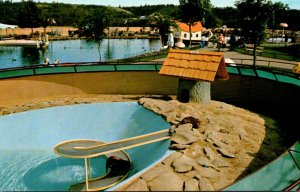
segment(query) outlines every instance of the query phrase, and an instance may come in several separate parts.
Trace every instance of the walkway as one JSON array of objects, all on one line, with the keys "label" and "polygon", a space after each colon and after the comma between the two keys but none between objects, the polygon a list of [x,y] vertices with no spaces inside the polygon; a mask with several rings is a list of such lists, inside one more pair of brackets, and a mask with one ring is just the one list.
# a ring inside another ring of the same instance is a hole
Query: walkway
[{"label": "walkway", "polygon": [[[279,68],[288,69],[292,69],[297,63],[296,61],[292,61],[279,59],[271,58],[267,57],[257,56],[257,61],[256,65],[259,66],[266,66]],[[238,52],[225,50],[224,52],[225,58],[227,58],[231,59],[237,64],[249,65],[253,65],[253,56],[239,53]],[[211,48],[204,48],[200,50],[207,51],[217,51],[217,49]],[[164,61],[165,59],[166,58],[163,58],[154,60],[152,61]]]}]

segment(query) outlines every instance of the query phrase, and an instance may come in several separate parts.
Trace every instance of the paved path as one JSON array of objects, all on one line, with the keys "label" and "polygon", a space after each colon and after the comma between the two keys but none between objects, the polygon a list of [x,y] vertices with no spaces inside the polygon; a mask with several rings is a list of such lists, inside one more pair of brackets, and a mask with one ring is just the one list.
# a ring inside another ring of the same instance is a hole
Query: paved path
[{"label": "paved path", "polygon": [[[257,56],[257,61],[256,65],[259,66],[266,66],[279,68],[288,69],[292,69],[297,63],[296,61],[292,61],[279,59],[269,58],[267,57]],[[225,58],[229,58],[233,60],[236,64],[251,65],[253,65],[253,56],[251,55],[242,54],[237,52],[225,50],[224,52]],[[205,48],[200,50],[207,51],[217,51],[217,49],[211,48]],[[166,58],[163,58],[154,60],[152,61],[164,61],[165,59]]]}]

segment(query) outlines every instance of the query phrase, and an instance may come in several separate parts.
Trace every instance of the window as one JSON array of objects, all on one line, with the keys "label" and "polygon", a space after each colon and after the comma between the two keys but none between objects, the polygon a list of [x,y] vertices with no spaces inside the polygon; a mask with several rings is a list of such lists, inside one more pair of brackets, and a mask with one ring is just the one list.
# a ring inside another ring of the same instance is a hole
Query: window
[{"label": "window", "polygon": [[187,38],[187,34],[185,32],[184,34],[184,38]]}]

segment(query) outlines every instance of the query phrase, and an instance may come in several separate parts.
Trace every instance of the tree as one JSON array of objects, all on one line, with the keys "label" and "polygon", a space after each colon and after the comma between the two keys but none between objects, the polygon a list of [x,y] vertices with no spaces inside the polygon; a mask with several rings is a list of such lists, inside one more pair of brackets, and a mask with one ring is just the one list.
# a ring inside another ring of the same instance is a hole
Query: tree
[{"label": "tree", "polygon": [[99,9],[95,10],[92,14],[86,17],[83,22],[79,24],[78,29],[76,32],[77,33],[79,37],[84,37],[88,39],[86,40],[91,40],[97,43],[100,60],[101,63],[101,43],[103,39],[107,35],[105,32],[109,26],[108,25],[109,21],[108,20],[108,16],[107,9],[102,8],[104,9]]},{"label": "tree", "polygon": [[256,50],[258,45],[262,43],[266,36],[267,23],[270,18],[269,14],[271,10],[271,2],[267,0],[241,0],[236,2],[237,9],[239,12],[240,26],[242,30],[242,35],[245,40],[246,43],[249,43],[254,45],[253,56],[253,66],[257,65],[256,64]]},{"label": "tree", "polygon": [[151,27],[156,28],[159,30],[159,34],[161,38],[162,46],[164,46],[167,41],[168,36],[167,38],[168,31],[170,27],[171,26],[176,27],[177,25],[171,18],[167,16],[160,13],[156,13],[149,16],[149,23]]},{"label": "tree", "polygon": [[33,28],[40,27],[42,24],[40,16],[40,11],[36,5],[32,0],[28,0],[30,1],[22,1],[21,4],[20,10],[19,10],[17,18],[18,18],[18,26],[21,28],[31,28],[33,35]]},{"label": "tree", "polygon": [[187,23],[189,26],[189,30],[190,34],[189,39],[190,37],[190,47],[191,45],[191,40],[192,34],[191,29],[194,24],[199,21],[202,21],[202,23],[205,23],[205,15],[210,15],[212,6],[210,2],[210,0],[179,0],[180,5],[179,6],[181,13],[181,18],[182,22]]}]

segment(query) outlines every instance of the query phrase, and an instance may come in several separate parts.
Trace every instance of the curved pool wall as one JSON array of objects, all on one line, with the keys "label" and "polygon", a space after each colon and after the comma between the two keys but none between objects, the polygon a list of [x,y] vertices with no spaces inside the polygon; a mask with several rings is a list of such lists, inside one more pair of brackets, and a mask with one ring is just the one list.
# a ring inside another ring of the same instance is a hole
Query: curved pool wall
[{"label": "curved pool wall", "polygon": [[[57,107],[28,111],[4,116],[0,116],[0,191],[29,191],[36,190],[41,191],[45,190],[47,191],[68,190],[70,185],[84,180],[84,161],[81,159],[72,159],[62,158],[53,153],[53,149],[55,145],[65,140],[78,139],[89,139],[109,142],[148,133],[165,129],[169,129],[169,123],[165,121],[162,117],[134,102],[106,103],[85,104]],[[132,160],[133,166],[129,176],[131,177],[147,168],[156,162],[168,153],[169,140],[158,142],[126,150]],[[105,157],[100,157],[92,160],[92,171],[94,177],[104,174],[105,162]]]},{"label": "curved pool wall", "polygon": [[[166,77],[158,74],[161,65],[157,64],[147,65],[117,65],[103,65],[60,67],[55,67],[20,69],[13,69],[4,71],[0,71],[0,90],[0,101],[4,102],[17,99],[37,98],[47,96],[84,93],[95,94],[162,94],[177,95],[178,79],[173,77]],[[264,68],[254,68],[250,66],[237,65],[236,67],[228,66],[227,69],[230,75],[230,79],[226,81],[221,81],[217,80],[211,84],[211,89],[212,99],[224,102],[248,109],[274,118],[280,121],[280,127],[284,133],[285,144],[288,149],[294,142],[299,141],[299,132],[298,113],[300,106],[298,97],[299,95],[300,79],[294,75],[289,74],[285,75],[286,72],[281,72],[280,69]],[[289,186],[297,177],[283,177],[286,173],[285,167],[281,167],[277,173],[282,176],[281,185]],[[266,189],[270,190],[277,185],[275,179],[263,180],[267,177],[262,173],[261,181]],[[239,183],[232,185],[238,190],[253,190],[256,184],[255,180],[246,178],[249,188],[242,187]],[[261,174],[261,172],[254,172],[251,177],[258,178],[255,174]],[[270,163],[262,168],[269,170]],[[289,157],[289,164],[295,164]],[[296,161],[300,164],[300,158],[297,157]],[[292,169],[297,172],[299,169]]]}]

